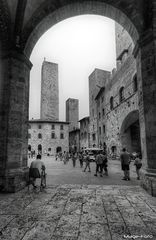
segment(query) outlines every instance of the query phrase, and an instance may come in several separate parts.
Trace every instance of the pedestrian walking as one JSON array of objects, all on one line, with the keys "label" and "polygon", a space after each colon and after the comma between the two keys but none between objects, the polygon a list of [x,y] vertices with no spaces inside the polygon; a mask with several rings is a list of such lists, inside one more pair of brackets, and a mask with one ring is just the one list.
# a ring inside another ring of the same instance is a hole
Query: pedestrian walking
[{"label": "pedestrian walking", "polygon": [[101,178],[102,176],[103,166],[103,162],[104,158],[102,154],[101,153],[97,153],[95,160],[96,164],[96,174],[95,172],[94,176],[97,176],[97,173],[100,173]]},{"label": "pedestrian walking", "polygon": [[120,153],[121,167],[122,171],[123,169],[124,175],[124,176],[122,180],[130,180],[130,167],[129,169],[130,161],[130,155],[126,150],[126,148],[123,148],[121,155]]},{"label": "pedestrian walking", "polygon": [[102,173],[104,169],[104,171],[106,176],[108,176],[108,168],[107,170],[108,165],[108,161],[106,152],[103,151],[102,155],[103,157],[102,169]]},{"label": "pedestrian walking", "polygon": [[45,172],[45,165],[41,160],[41,155],[38,154],[35,160],[32,161],[30,166],[29,173],[29,177],[30,181],[34,188],[34,189],[37,188],[36,184],[36,180],[37,178],[41,178],[41,174],[43,169]]},{"label": "pedestrian walking", "polygon": [[72,153],[72,158],[73,166],[75,169],[77,156],[76,152],[74,153]]},{"label": "pedestrian walking", "polygon": [[83,165],[83,153],[81,152],[80,151],[78,156],[79,158],[80,166],[82,169]]},{"label": "pedestrian walking", "polygon": [[66,152],[65,150],[62,156],[63,162],[65,165],[66,163]]},{"label": "pedestrian walking", "polygon": [[137,180],[140,180],[140,170],[142,166],[141,157],[140,153],[139,155],[138,153],[135,159],[134,164],[136,167]]},{"label": "pedestrian walking", "polygon": [[57,162],[58,157],[58,153],[56,153],[55,155],[55,159]]},{"label": "pedestrian walking", "polygon": [[84,153],[84,160],[86,165],[85,166],[84,171],[83,169],[84,173],[88,167],[88,172],[91,172],[90,165],[90,157],[87,151]]}]

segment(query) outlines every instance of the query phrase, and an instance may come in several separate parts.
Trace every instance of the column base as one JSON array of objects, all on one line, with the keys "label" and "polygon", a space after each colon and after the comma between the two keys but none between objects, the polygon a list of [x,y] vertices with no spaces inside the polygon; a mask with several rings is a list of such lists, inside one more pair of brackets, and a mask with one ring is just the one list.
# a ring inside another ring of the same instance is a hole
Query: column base
[{"label": "column base", "polygon": [[0,192],[8,192],[13,193],[18,191],[22,189],[27,185],[29,177],[29,168],[27,167],[25,168],[20,169],[8,170],[2,177],[0,174]]},{"label": "column base", "polygon": [[140,173],[141,183],[140,183],[143,188],[151,195],[155,197],[156,197],[156,172],[154,171],[150,172],[149,170],[142,170]]}]

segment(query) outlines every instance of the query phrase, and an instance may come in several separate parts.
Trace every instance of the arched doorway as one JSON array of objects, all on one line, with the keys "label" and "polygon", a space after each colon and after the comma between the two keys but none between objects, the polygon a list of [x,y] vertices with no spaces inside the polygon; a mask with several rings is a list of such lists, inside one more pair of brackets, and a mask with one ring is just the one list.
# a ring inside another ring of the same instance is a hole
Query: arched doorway
[{"label": "arched doorway", "polygon": [[[155,6],[152,1],[131,1],[131,3],[124,0],[119,1],[113,0],[108,4],[108,0],[98,1],[71,1],[52,1],[48,0],[37,1],[32,4],[31,1],[17,1],[13,0],[11,5],[7,1],[3,1],[3,5],[0,6],[2,14],[0,17],[2,23],[0,27],[0,42],[2,53],[0,63],[1,67],[0,72],[1,85],[3,93],[0,98],[1,114],[0,122],[1,130],[1,136],[5,136],[0,139],[2,148],[1,157],[0,171],[1,187],[4,191],[13,191],[7,187],[8,176],[15,180],[12,186],[15,185],[14,190],[19,186],[17,179],[19,175],[17,170],[15,175],[11,175],[14,168],[19,169],[19,173],[23,170],[23,175],[28,175],[27,162],[25,160],[27,157],[27,135],[28,107],[29,103],[28,99],[29,91],[29,75],[32,65],[29,60],[32,49],[42,34],[52,26],[58,22],[70,17],[82,14],[97,14],[112,18],[124,27],[128,32],[132,38],[135,45],[134,54],[137,59],[137,70],[139,98],[139,106],[141,137],[141,142],[143,153],[143,157],[146,164],[146,168],[148,175],[156,175],[156,164],[155,160],[156,152],[156,147],[152,144],[156,142],[156,129],[155,125],[156,105],[156,91],[155,54],[156,45],[154,37],[155,35],[154,29],[156,15]],[[17,3],[17,8],[12,9],[12,3],[15,7]],[[146,8],[146,12],[141,10]]]},{"label": "arched doorway", "polygon": [[59,145],[56,149],[56,153],[61,153],[62,151],[62,147],[60,146]]},{"label": "arched doorway", "polygon": [[139,114],[139,111],[137,110],[133,110],[135,111],[130,112],[126,117],[123,122],[120,131],[120,135],[121,143],[122,147],[125,147],[129,152],[134,153],[132,152],[137,152],[141,153],[141,149],[140,132]]},{"label": "arched doorway", "polygon": [[42,145],[40,143],[38,146],[38,154],[42,154]]}]

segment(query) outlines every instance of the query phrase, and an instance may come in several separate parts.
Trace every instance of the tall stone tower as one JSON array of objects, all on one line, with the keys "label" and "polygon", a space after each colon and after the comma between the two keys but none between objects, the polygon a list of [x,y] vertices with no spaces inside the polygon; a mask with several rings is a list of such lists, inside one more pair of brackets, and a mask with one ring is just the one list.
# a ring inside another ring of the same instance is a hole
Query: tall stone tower
[{"label": "tall stone tower", "polygon": [[70,122],[69,127],[69,131],[71,131],[78,128],[79,114],[79,103],[78,99],[74,99],[70,98],[66,101],[66,121],[69,122]]},{"label": "tall stone tower", "polygon": [[50,62],[48,62],[44,60],[42,65],[41,76],[41,101],[40,118],[44,120],[49,120],[58,121],[59,119],[59,95],[58,76],[58,64]]}]

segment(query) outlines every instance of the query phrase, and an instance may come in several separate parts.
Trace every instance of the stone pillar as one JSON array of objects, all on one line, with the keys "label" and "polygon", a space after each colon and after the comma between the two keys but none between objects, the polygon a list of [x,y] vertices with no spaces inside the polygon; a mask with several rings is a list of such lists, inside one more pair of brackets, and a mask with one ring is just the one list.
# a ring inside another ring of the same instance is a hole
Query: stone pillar
[{"label": "stone pillar", "polygon": [[137,58],[137,71],[138,81],[139,89],[138,87],[139,103],[139,111],[140,127],[141,145],[143,161],[143,165],[141,177],[141,185],[150,193],[154,196],[156,196],[156,42],[154,38],[152,30],[147,30],[141,37],[138,45]]},{"label": "stone pillar", "polygon": [[27,156],[28,138],[28,121],[29,99],[29,76],[32,65],[29,60],[24,54],[17,51],[12,51],[8,53],[1,56],[0,81],[0,191],[13,192],[17,191],[24,187],[28,178]]}]

